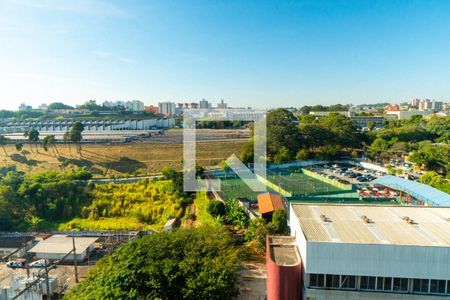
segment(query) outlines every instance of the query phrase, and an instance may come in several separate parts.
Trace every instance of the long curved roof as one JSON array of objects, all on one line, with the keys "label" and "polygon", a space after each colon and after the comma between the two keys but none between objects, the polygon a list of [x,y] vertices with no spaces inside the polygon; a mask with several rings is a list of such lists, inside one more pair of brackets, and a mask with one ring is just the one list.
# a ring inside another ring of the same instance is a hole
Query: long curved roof
[{"label": "long curved roof", "polygon": [[413,181],[405,179],[391,175],[385,175],[369,183],[372,184],[377,184],[386,186],[396,190],[400,190],[409,194],[416,198],[424,201],[431,205],[438,206],[450,206],[450,195],[428,185]]}]

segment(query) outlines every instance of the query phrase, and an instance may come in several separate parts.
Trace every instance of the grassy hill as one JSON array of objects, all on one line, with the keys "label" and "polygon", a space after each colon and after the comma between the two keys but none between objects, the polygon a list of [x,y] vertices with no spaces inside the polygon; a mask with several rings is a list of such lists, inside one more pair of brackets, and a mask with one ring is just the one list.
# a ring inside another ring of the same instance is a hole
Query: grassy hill
[{"label": "grassy hill", "polygon": [[[20,153],[13,145],[5,145],[6,155],[0,148],[0,167],[15,168],[28,174],[35,174],[47,171],[68,171],[81,167],[86,167],[97,178],[116,176],[155,174],[161,172],[163,167],[167,166],[177,169],[182,169],[182,157],[183,145],[178,143],[154,144],[119,144],[111,145],[105,144],[83,145],[81,155],[77,153],[74,145],[57,145],[57,153],[51,149],[47,152],[40,146],[36,152],[35,146],[25,145]],[[197,160],[200,165],[207,166],[217,165],[232,154],[238,155],[245,141],[213,141],[197,143]]]},{"label": "grassy hill", "polygon": [[59,226],[59,230],[71,230],[76,228],[83,230],[130,230],[153,229],[160,230],[167,221],[172,218],[179,218],[183,217],[185,210],[184,199],[176,194],[172,182],[165,180],[166,181],[148,182],[144,181],[127,184],[116,184],[96,185],[92,192],[92,202],[88,205],[82,208],[79,217]]}]

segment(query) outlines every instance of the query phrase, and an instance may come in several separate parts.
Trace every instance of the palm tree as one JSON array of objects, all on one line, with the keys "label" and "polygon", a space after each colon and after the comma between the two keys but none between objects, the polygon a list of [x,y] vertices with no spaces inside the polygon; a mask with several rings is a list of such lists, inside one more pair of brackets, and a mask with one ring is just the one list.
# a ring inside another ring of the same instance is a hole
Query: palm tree
[{"label": "palm tree", "polygon": [[7,157],[8,155],[7,151],[6,153],[5,145],[9,139],[2,135],[0,135],[0,144],[3,149],[4,152]]},{"label": "palm tree", "polygon": [[48,148],[51,147],[52,147],[54,155],[56,156],[57,149],[55,152],[56,147],[55,142],[56,144],[56,140],[54,135],[49,135],[44,138],[42,142],[42,145],[45,151],[48,151]]},{"label": "palm tree", "polygon": [[21,152],[23,149],[23,144],[19,142],[15,144],[15,147],[18,152]]},{"label": "palm tree", "polygon": [[70,131],[70,140],[75,143],[77,144],[77,151],[81,156],[81,149],[82,151],[81,145],[82,137],[82,133],[84,130],[84,125],[80,122],[75,122],[72,126],[71,130]]},{"label": "palm tree", "polygon": [[72,156],[71,151],[71,146],[70,131],[69,131],[65,132],[65,133],[63,137],[64,142],[68,144],[69,148],[69,156]]},{"label": "palm tree", "polygon": [[30,144],[35,144],[36,152],[38,152],[37,143],[35,143],[39,141],[39,131],[35,130],[37,129],[32,129],[32,130],[24,132],[24,136],[32,143]]},{"label": "palm tree", "polygon": [[59,153],[59,152],[56,145],[56,140],[55,135],[49,135],[48,138],[48,145],[52,147],[55,153],[55,156],[60,154]]}]

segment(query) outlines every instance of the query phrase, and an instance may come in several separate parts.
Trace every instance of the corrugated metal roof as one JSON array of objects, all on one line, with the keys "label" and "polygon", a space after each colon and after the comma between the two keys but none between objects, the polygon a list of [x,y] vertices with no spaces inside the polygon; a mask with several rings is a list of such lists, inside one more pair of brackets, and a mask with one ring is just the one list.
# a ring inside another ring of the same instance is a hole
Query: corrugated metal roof
[{"label": "corrugated metal roof", "polygon": [[415,206],[385,206],[351,205],[292,204],[293,211],[298,219],[302,231],[308,241],[342,243],[373,244],[414,245],[425,246],[450,246],[450,208]]},{"label": "corrugated metal roof", "polygon": [[428,185],[394,176],[392,175],[385,175],[369,183],[382,185],[398,190],[403,191],[411,195],[416,198],[424,201],[431,205],[438,206],[450,206],[450,195],[446,193],[436,189]]}]

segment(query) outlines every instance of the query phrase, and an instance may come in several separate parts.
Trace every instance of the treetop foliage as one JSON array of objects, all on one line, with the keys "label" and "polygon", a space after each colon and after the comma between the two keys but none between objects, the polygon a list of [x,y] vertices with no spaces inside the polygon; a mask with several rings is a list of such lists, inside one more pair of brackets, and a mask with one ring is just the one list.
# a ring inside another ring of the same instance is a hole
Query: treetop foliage
[{"label": "treetop foliage", "polygon": [[203,226],[197,229],[177,230],[168,233],[152,234],[131,242],[116,251],[110,256],[103,258],[92,271],[88,273],[87,279],[83,281],[66,295],[63,299],[227,299],[231,299],[236,293],[235,285],[239,266],[239,251],[234,245],[230,234],[220,227],[213,227]]}]

